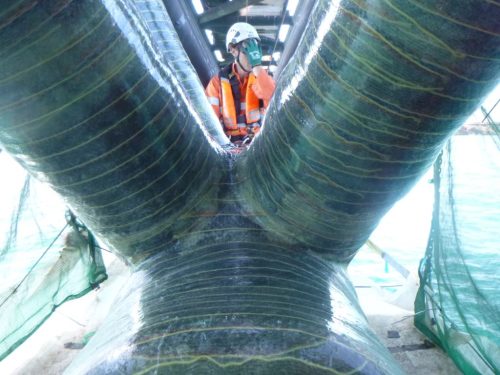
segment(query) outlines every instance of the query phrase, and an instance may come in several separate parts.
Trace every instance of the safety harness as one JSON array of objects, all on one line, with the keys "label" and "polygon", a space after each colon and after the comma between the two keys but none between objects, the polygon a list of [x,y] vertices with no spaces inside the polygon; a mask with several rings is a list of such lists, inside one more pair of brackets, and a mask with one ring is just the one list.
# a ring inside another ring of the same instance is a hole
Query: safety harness
[{"label": "safety harness", "polygon": [[239,81],[230,64],[224,68],[219,72],[219,76],[221,85],[221,97],[222,101],[221,105],[223,121],[226,134],[231,137],[244,137],[247,135],[256,133],[260,128],[264,107],[263,101],[257,97],[251,88],[257,78],[252,74],[249,75],[245,98],[245,102],[242,104]]}]

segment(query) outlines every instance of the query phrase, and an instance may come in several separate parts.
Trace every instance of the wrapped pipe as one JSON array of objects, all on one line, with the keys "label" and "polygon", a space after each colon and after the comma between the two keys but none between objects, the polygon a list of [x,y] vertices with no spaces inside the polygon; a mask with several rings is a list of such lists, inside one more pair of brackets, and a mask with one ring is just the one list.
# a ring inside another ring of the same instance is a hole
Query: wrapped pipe
[{"label": "wrapped pipe", "polygon": [[160,0],[46,1],[5,2],[0,13],[0,142],[29,172],[59,191],[80,219],[133,268],[133,275],[116,300],[113,311],[67,372],[71,374],[132,373],[213,374],[398,373],[402,371],[368,326],[345,270],[346,264],[392,204],[407,191],[431,163],[446,140],[498,79],[499,65],[498,23],[500,8],[493,1],[450,2],[381,0],[377,1],[317,1],[295,55],[282,74],[263,129],[247,152],[236,156],[224,152],[225,137]]}]

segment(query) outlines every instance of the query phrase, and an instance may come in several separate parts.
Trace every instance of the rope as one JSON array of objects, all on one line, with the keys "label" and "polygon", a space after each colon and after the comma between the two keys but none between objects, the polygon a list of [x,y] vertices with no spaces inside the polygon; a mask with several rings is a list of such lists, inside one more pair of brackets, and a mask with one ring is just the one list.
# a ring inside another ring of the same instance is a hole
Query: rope
[{"label": "rope", "polygon": [[113,252],[108,249],[102,247],[98,245],[95,245],[95,247],[101,250],[104,250],[105,251],[113,254]]},{"label": "rope", "polygon": [[488,119],[490,115],[495,108],[500,102],[500,98],[491,109],[490,111],[485,114],[485,116],[482,121],[483,122],[487,119]]},{"label": "rope", "polygon": [[274,60],[274,55],[277,45],[279,38],[279,32],[284,22],[285,17],[287,12],[287,10],[288,0],[284,6],[284,8],[282,16],[280,25],[278,29],[278,34],[277,32],[275,42],[271,55],[271,57],[270,66],[273,61],[276,63],[278,62]]}]

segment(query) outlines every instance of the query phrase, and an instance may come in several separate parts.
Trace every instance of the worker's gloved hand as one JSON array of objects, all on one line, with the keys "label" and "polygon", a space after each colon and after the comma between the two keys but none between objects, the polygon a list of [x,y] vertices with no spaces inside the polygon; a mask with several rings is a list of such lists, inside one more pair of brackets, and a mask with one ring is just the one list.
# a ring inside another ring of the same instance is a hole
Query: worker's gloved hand
[{"label": "worker's gloved hand", "polygon": [[251,39],[249,40],[244,42],[243,47],[244,45],[244,50],[249,62],[252,67],[258,66],[262,64],[262,50],[257,40],[255,39]]}]

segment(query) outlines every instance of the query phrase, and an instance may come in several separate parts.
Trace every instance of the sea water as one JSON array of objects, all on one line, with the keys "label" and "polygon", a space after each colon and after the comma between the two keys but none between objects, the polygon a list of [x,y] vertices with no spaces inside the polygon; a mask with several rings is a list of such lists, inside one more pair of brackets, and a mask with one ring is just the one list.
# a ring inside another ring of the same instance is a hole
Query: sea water
[{"label": "sea water", "polygon": [[[456,135],[451,140],[453,175],[453,193],[457,200],[456,214],[460,224],[460,234],[462,243],[467,250],[464,254],[471,267],[484,267],[489,264],[498,264],[500,257],[496,255],[499,243],[500,215],[500,196],[497,192],[500,182],[500,149],[494,141],[495,136],[473,135]],[[375,245],[390,256],[418,280],[417,274],[420,261],[425,255],[431,227],[434,198],[433,168],[431,168],[416,184],[383,218],[370,238]],[[395,293],[405,284],[406,278],[389,262],[382,258],[381,253],[365,245],[360,250],[349,266],[348,270],[354,285],[360,288],[380,288],[388,295]],[[483,280],[479,273],[478,279]]]}]

